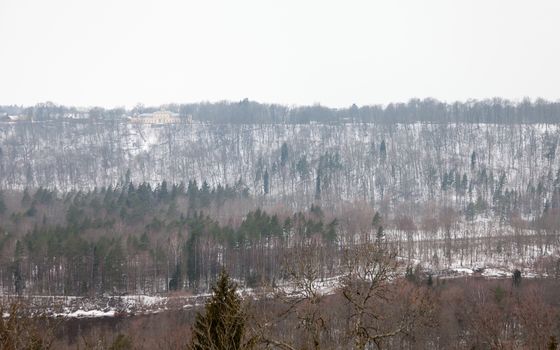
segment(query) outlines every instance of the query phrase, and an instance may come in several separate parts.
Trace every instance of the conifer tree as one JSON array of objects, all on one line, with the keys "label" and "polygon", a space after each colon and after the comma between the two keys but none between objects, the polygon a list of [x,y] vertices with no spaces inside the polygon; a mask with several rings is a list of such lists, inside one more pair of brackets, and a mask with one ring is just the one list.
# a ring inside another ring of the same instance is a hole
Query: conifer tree
[{"label": "conifer tree", "polygon": [[517,269],[516,269],[513,274],[512,278],[513,280],[513,284],[515,287],[519,287],[521,283],[521,271]]},{"label": "conifer tree", "polygon": [[22,272],[23,246],[19,239],[16,242],[14,257],[13,271],[14,285],[15,291],[19,297],[22,293],[25,286],[25,282]]},{"label": "conifer tree", "polygon": [[269,175],[268,170],[265,170],[264,177],[263,176],[264,184],[264,194],[268,194],[269,192]]},{"label": "conifer tree", "polygon": [[372,220],[372,226],[375,228],[379,227],[381,224],[381,220],[382,220],[380,215],[379,212],[376,212]]},{"label": "conifer tree", "polygon": [[246,349],[250,348],[251,342],[244,344],[245,328],[246,315],[242,307],[242,300],[236,293],[237,285],[231,281],[227,273],[222,271],[215,286],[212,287],[213,295],[206,303],[204,313],[197,313],[195,323],[192,329],[193,336],[191,342],[190,349],[195,350],[229,350]]},{"label": "conifer tree", "polygon": [[383,226],[380,225],[377,230],[376,237],[376,242],[379,244],[383,243],[385,236]]},{"label": "conifer tree", "polygon": [[21,201],[22,205],[27,205],[31,202],[31,198],[29,192],[27,188],[25,188],[23,194],[22,200]]},{"label": "conifer tree", "polygon": [[433,285],[433,280],[432,273],[430,273],[428,274],[427,285],[430,287],[434,286]]},{"label": "conifer tree", "polygon": [[471,168],[474,169],[476,165],[477,155],[476,157],[476,153],[474,150],[471,155]]},{"label": "conifer tree", "polygon": [[381,144],[380,145],[380,155],[382,160],[385,161],[386,157],[386,145],[385,140],[382,140]]},{"label": "conifer tree", "polygon": [[316,180],[315,198],[316,200],[320,200],[321,198],[321,172],[322,171],[318,170]]},{"label": "conifer tree", "polygon": [[286,143],[287,142],[284,142],[281,147],[281,165],[283,168],[286,164],[288,160],[288,147]]},{"label": "conifer tree", "polygon": [[4,201],[3,194],[4,193],[0,192],[0,215],[4,214],[4,213],[6,210],[7,209]]}]

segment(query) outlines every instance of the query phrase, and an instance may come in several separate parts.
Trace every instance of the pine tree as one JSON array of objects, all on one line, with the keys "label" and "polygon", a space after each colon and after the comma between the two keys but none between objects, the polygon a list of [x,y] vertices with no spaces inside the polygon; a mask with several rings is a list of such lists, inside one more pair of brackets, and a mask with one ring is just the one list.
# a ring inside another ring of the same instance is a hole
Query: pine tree
[{"label": "pine tree", "polygon": [[236,293],[237,286],[230,279],[226,272],[222,271],[215,286],[212,287],[213,294],[211,298],[206,302],[204,314],[197,312],[195,323],[192,330],[193,336],[191,342],[190,349],[195,350],[226,350],[249,349],[252,342],[245,344],[243,342],[245,334],[245,325],[246,315],[242,307],[242,300]]},{"label": "pine tree", "polygon": [[31,202],[31,198],[29,192],[27,188],[25,188],[23,194],[22,200],[21,201],[22,205],[26,206],[27,205]]},{"label": "pine tree", "polygon": [[23,278],[22,267],[23,261],[22,263],[23,257],[23,246],[19,240],[16,241],[14,256],[13,270],[14,286],[16,292],[19,297],[22,293],[25,286],[25,281]]},{"label": "pine tree", "polygon": [[515,287],[519,287],[521,283],[521,271],[517,269],[516,269],[513,274],[512,278],[513,280],[513,284]]},{"label": "pine tree", "polygon": [[320,200],[321,198],[321,174],[319,170],[316,179],[315,197],[316,200]]},{"label": "pine tree", "polygon": [[264,185],[264,194],[268,194],[269,192],[269,174],[267,170],[266,169],[263,177]]},{"label": "pine tree", "polygon": [[158,193],[159,199],[164,201],[168,198],[168,194],[167,183],[164,179],[164,181],[162,181],[160,188],[159,186],[159,191]]},{"label": "pine tree", "polygon": [[189,200],[189,208],[196,209],[196,205],[198,201],[198,196],[199,192],[198,185],[195,179],[194,181],[189,181],[187,189],[187,196]]},{"label": "pine tree", "polygon": [[202,185],[201,189],[199,193],[200,195],[200,206],[204,208],[209,206],[210,205],[211,197],[210,199],[211,194],[210,187],[206,180],[204,181]]},{"label": "pine tree", "polygon": [[375,228],[379,227],[381,224],[381,217],[379,213],[380,212],[376,212],[372,220],[372,226]]},{"label": "pine tree", "polygon": [[327,225],[326,230],[324,233],[324,238],[325,238],[327,242],[332,243],[336,241],[337,237],[336,228],[338,225],[338,220],[335,218]]},{"label": "pine tree", "polygon": [[182,275],[181,264],[179,261],[176,265],[175,270],[169,282],[169,290],[178,290],[182,288]]},{"label": "pine tree", "polygon": [[281,147],[281,165],[283,168],[286,164],[288,160],[288,147],[286,143],[287,142],[284,142]]},{"label": "pine tree", "polygon": [[376,237],[376,241],[378,244],[383,243],[385,236],[383,226],[380,225],[377,230]]},{"label": "pine tree", "polygon": [[385,140],[382,140],[381,144],[380,145],[380,155],[382,160],[385,160],[386,158],[386,145]]},{"label": "pine tree", "polygon": [[296,169],[300,177],[300,179],[307,179],[309,174],[309,164],[305,156],[302,156],[296,165]]},{"label": "pine tree", "polygon": [[4,214],[6,210],[7,209],[4,201],[3,194],[4,193],[0,192],[0,215]]}]

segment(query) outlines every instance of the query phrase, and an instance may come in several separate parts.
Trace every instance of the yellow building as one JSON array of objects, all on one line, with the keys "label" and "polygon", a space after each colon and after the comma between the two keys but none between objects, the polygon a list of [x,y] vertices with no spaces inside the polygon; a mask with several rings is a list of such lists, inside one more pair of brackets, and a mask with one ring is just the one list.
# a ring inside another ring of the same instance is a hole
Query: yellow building
[{"label": "yellow building", "polygon": [[151,113],[144,113],[130,118],[130,122],[134,123],[147,124],[169,124],[180,123],[181,119],[178,114],[173,112],[167,111],[158,111]]}]

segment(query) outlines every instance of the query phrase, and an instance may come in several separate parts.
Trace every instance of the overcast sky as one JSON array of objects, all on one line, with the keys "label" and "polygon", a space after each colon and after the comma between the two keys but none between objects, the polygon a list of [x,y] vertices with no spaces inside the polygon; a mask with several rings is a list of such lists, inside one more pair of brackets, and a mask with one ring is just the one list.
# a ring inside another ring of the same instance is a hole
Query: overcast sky
[{"label": "overcast sky", "polygon": [[71,105],[132,106],[140,102],[150,106],[166,103],[248,99],[295,105],[319,103],[333,107],[406,101],[413,97],[433,97],[448,101],[499,96],[513,99],[542,97],[553,100],[560,98],[560,0],[499,0],[321,1],[288,0],[278,1],[254,0],[221,1],[55,0],[0,0],[0,104],[33,104],[46,101]]}]

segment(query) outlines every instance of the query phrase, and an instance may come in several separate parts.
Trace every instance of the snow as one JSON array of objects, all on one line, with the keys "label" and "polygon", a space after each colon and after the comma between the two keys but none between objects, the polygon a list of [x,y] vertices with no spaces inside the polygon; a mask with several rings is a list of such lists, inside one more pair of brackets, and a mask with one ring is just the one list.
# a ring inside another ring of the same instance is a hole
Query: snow
[{"label": "snow", "polygon": [[114,317],[115,315],[115,311],[113,310],[106,311],[96,310],[91,310],[87,311],[83,310],[79,310],[66,314],[55,314],[56,317],[61,317],[59,316],[70,318],[87,318],[108,317]]},{"label": "snow", "polygon": [[503,269],[491,268],[486,268],[482,273],[483,276],[486,277],[508,277],[512,276],[512,271],[504,271]]},{"label": "snow", "polygon": [[[47,315],[58,317],[76,318],[101,317],[112,317],[118,314],[126,315],[131,314],[155,313],[167,309],[167,303],[173,298],[168,296],[144,295],[128,295],[126,296],[107,296],[91,298],[78,296],[25,296],[25,302],[45,311]],[[15,300],[18,296],[10,295],[1,295],[3,301]]]},{"label": "snow", "polygon": [[[336,125],[211,125],[199,123],[179,125],[136,125],[125,123],[82,124],[63,122],[48,122],[39,126],[26,125],[8,125],[0,131],[0,144],[6,156],[0,164],[11,170],[9,176],[0,177],[0,185],[4,188],[22,188],[28,185],[28,166],[32,167],[32,185],[67,190],[115,185],[129,168],[134,182],[187,181],[191,179],[206,180],[211,186],[233,184],[242,178],[253,193],[260,193],[263,185],[254,179],[260,158],[265,168],[271,169],[278,158],[280,147],[284,141],[290,146],[290,160],[297,161],[303,154],[307,157],[312,173],[307,181],[300,179],[293,185],[283,186],[281,174],[271,172],[271,196],[303,194],[312,199],[314,194],[313,179],[319,158],[327,152],[340,155],[343,169],[338,172],[342,180],[330,187],[342,201],[372,196],[379,202],[381,194],[375,184],[384,179],[386,195],[399,197],[402,192],[410,192],[410,201],[424,201],[429,198],[429,183],[425,175],[435,168],[439,182],[443,172],[455,169],[471,179],[470,156],[474,150],[477,155],[477,162],[498,177],[503,170],[507,175],[506,188],[524,192],[530,182],[547,175],[550,169],[557,169],[560,164],[560,156],[551,162],[543,161],[547,142],[558,138],[558,125],[429,124],[425,123],[381,125],[363,123]],[[378,160],[378,148],[382,139],[387,141],[390,164],[395,165],[396,177]],[[446,197],[454,202],[459,199],[448,193]],[[52,164],[58,164],[57,171],[53,170]],[[85,160],[83,164],[76,164],[81,159]]]},{"label": "snow", "polygon": [[464,274],[469,275],[473,274],[473,270],[469,268],[452,268],[452,271],[454,271],[459,274]]},{"label": "snow", "polygon": [[127,296],[120,297],[127,307],[127,309],[131,309],[135,307],[151,307],[163,304],[167,301],[166,297],[159,296],[139,295],[131,295]]}]

